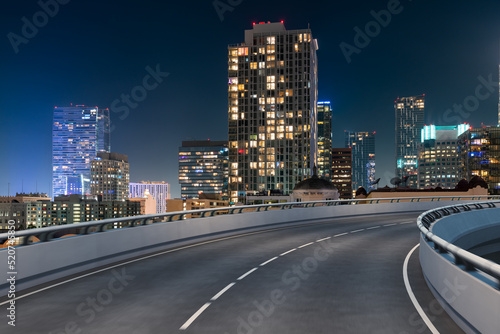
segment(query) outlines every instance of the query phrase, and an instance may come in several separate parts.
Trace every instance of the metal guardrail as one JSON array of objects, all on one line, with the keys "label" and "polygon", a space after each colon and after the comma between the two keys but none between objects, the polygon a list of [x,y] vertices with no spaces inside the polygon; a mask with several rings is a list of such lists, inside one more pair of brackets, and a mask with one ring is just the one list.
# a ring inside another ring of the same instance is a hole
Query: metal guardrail
[{"label": "metal guardrail", "polygon": [[[165,223],[183,220],[188,216],[193,217],[189,219],[198,219],[209,216],[214,216],[220,214],[237,214],[251,212],[256,212],[274,210],[283,210],[308,207],[346,205],[357,205],[387,203],[416,202],[426,201],[461,200],[500,199],[500,196],[430,196],[426,197],[389,198],[342,200],[299,202],[226,207],[173,212],[109,219],[104,220],[46,227],[42,228],[22,230],[15,233],[16,238],[19,238],[18,246],[48,241],[72,234],[83,235],[103,232],[120,228],[130,228],[147,225],[154,223]],[[8,234],[4,233],[0,235],[0,245],[4,243],[8,238]]]},{"label": "metal guardrail", "polygon": [[466,271],[481,271],[491,276],[497,280],[497,284],[496,288],[500,290],[500,265],[465,250],[446,241],[433,233],[429,230],[431,226],[437,219],[455,214],[490,208],[496,208],[500,201],[485,202],[462,204],[447,206],[427,211],[418,217],[417,224],[420,230],[425,237],[425,240],[433,243],[435,250],[442,254],[448,254],[452,255],[457,266],[463,266]]}]

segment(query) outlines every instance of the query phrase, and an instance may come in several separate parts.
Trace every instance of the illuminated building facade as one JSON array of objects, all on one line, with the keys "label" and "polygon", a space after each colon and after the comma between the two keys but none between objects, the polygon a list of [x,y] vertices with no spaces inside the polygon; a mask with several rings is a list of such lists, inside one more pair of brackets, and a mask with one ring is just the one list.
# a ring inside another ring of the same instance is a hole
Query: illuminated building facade
[{"label": "illuminated building facade", "polygon": [[472,128],[460,135],[458,141],[458,153],[460,157],[460,177],[469,181],[474,176],[480,176],[488,185],[488,194],[500,195],[500,128],[495,126],[487,126],[489,127]]},{"label": "illuminated building facade", "polygon": [[179,149],[179,181],[181,188],[181,198],[199,198],[201,194],[219,194],[224,200],[228,197],[227,193],[228,161],[228,150],[226,141],[183,141],[182,145]]},{"label": "illuminated building facade", "polygon": [[345,131],[345,148],[352,148],[352,189],[354,193],[359,187],[365,188],[368,192],[374,188],[372,184],[375,180],[375,132],[359,132]]},{"label": "illuminated building facade", "polygon": [[55,107],[53,114],[52,143],[52,156],[53,178],[52,186],[53,196],[76,194],[90,194],[90,165],[92,160],[96,157],[98,152],[110,152],[110,118],[108,109],[100,109],[96,107],[75,106],[73,107]]},{"label": "illuminated building facade", "polygon": [[91,161],[91,195],[102,195],[102,201],[124,201],[129,199],[129,169],[128,156],[123,154],[115,153],[97,153],[97,157]]},{"label": "illuminated building facade", "polygon": [[395,101],[394,107],[395,109],[395,121],[396,165],[396,176],[402,178],[408,176],[406,185],[411,188],[417,188],[418,182],[418,171],[417,167],[418,153],[418,147],[421,141],[421,131],[424,125],[425,95],[399,98]]},{"label": "illuminated building facade", "polygon": [[440,187],[444,189],[454,189],[460,180],[459,169],[458,142],[458,137],[470,128],[468,124],[461,124],[457,126],[437,126],[433,125],[425,126],[421,131],[421,142],[418,153],[418,186],[420,189]]},{"label": "illuminated building facade", "polygon": [[163,181],[161,182],[155,182],[144,181],[137,183],[129,183],[129,198],[139,198],[143,197],[147,189],[156,202],[156,213],[162,213],[166,212],[166,200],[170,198],[170,188],[169,184]]},{"label": "illuminated building facade", "polygon": [[331,176],[332,182],[338,190],[340,199],[352,199],[353,194],[352,181],[352,148],[332,148],[332,165]]},{"label": "illuminated building facade", "polygon": [[262,22],[245,31],[245,43],[228,46],[228,98],[229,148],[229,192],[231,202],[244,202],[247,195],[252,195],[264,191],[278,190],[285,194],[290,194],[298,182],[308,178],[317,159],[317,40],[313,39],[310,29],[296,30],[286,30],[283,22],[279,23]]},{"label": "illuminated building facade", "polygon": [[318,145],[317,162],[318,176],[331,181],[332,152],[332,117],[331,102],[327,101],[321,101],[317,103],[318,121]]}]

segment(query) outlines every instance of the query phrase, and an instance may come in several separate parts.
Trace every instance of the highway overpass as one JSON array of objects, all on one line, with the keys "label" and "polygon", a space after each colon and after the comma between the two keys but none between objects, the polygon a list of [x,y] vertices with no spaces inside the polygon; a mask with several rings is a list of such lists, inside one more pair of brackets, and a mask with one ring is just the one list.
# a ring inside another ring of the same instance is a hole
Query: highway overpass
[{"label": "highway overpass", "polygon": [[[107,230],[93,223],[82,226],[81,234],[65,238],[54,238],[61,228],[20,232],[19,237],[36,235],[42,242],[15,248],[19,269],[15,305],[15,328],[9,325],[7,316],[0,324],[0,333],[311,333],[459,333],[464,332],[441,306],[424,278],[419,257],[419,244],[423,239],[417,225],[417,218],[426,210],[463,202],[419,201],[419,202],[342,205],[333,202],[282,206],[254,206],[259,212],[239,212],[241,207],[224,216],[213,216],[214,210],[201,210],[206,217],[182,220],[182,214],[165,216],[165,222],[151,224],[152,216],[135,218],[132,224],[117,222],[130,228]],[[448,294],[461,295],[464,288],[450,276]],[[0,301],[6,315],[12,298],[4,296]],[[7,261],[6,249],[0,252],[0,261]],[[8,292],[8,283],[0,286]],[[106,226],[117,225],[116,220]]]}]

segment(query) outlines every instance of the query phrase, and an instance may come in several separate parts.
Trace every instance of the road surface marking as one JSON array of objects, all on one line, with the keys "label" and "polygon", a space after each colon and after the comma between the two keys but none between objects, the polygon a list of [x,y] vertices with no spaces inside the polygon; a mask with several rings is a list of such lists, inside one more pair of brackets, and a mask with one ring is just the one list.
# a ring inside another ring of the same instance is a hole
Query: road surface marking
[{"label": "road surface marking", "polygon": [[315,242],[321,242],[332,238],[330,237],[325,237],[327,238],[320,239]]},{"label": "road surface marking", "polygon": [[298,247],[299,249],[302,248],[312,245],[314,242],[309,242],[311,243],[308,243]]},{"label": "road surface marking", "polygon": [[352,231],[349,233],[353,234],[351,233],[356,233],[364,231],[366,229],[360,229],[358,230]]},{"label": "road surface marking", "polygon": [[393,226],[397,225],[397,223],[394,223],[390,224],[382,225],[385,227]]},{"label": "road surface marking", "polygon": [[414,251],[418,248],[420,244],[418,244],[408,253],[404,262],[403,269],[403,273],[404,283],[406,287],[407,292],[414,306],[422,319],[433,334],[439,334],[439,331],[435,327],[427,316],[422,308],[418,302],[411,288],[408,276],[408,266],[409,260]]},{"label": "road surface marking", "polygon": [[338,237],[343,236],[349,234],[347,232],[345,233],[343,233],[332,236],[334,237]]},{"label": "road surface marking", "polygon": [[292,249],[288,251],[281,254],[279,255],[282,256],[287,255],[288,254],[296,250],[297,250],[297,248],[293,248],[295,249]]},{"label": "road surface marking", "polygon": [[376,226],[372,227],[366,229],[368,230],[371,230],[381,228],[381,226]]},{"label": "road surface marking", "polygon": [[250,270],[246,273],[238,278],[237,280],[241,280],[243,279],[258,269],[257,267],[255,268],[254,268]]},{"label": "road surface marking", "polygon": [[212,297],[211,301],[215,301],[216,300],[223,294],[233,286],[237,283],[234,282],[232,283],[227,286],[217,294],[213,297]]},{"label": "road surface marking", "polygon": [[260,265],[260,266],[264,266],[269,263],[277,259],[279,257],[275,257],[261,264]]},{"label": "road surface marking", "polygon": [[209,302],[205,304],[199,309],[199,310],[180,327],[180,330],[186,330],[196,319],[200,315],[212,304]]}]

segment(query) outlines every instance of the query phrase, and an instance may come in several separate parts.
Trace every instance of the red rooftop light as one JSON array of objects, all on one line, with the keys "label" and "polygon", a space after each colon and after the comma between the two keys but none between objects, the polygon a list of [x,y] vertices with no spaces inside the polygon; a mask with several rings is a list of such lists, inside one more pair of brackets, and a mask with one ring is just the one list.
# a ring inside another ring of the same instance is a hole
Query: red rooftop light
[{"label": "red rooftop light", "polygon": [[256,22],[253,22],[254,27],[256,24]]},{"label": "red rooftop light", "polygon": [[282,25],[284,22],[284,20],[281,20]]}]

